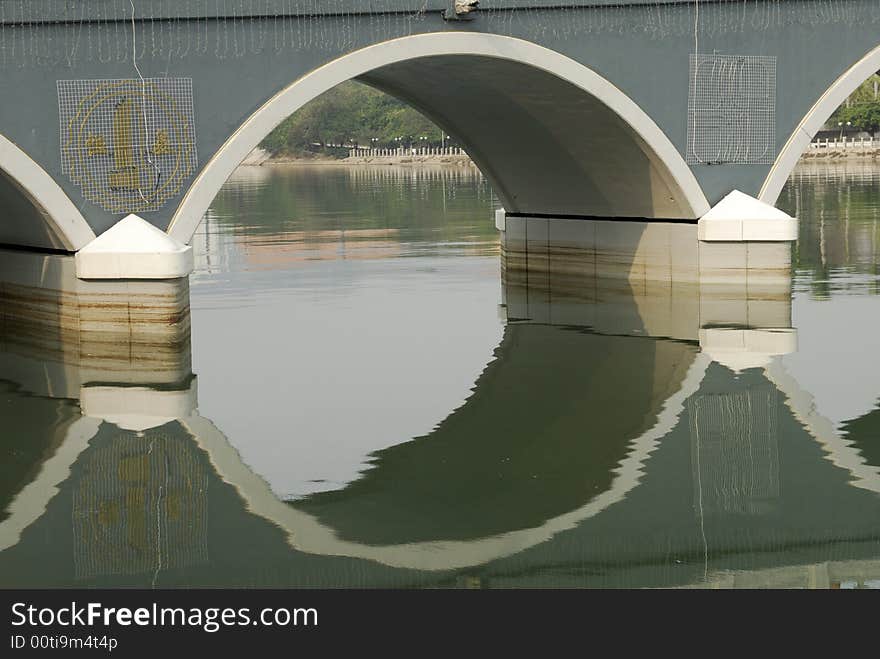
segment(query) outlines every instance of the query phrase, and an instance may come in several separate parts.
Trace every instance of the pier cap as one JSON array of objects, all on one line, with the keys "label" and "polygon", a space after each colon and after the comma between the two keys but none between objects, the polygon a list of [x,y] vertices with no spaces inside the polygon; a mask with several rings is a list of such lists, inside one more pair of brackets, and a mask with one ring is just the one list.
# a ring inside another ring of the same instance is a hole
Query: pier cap
[{"label": "pier cap", "polygon": [[750,241],[761,242],[770,242],[795,241],[797,237],[797,219],[774,207],[739,191],[735,190],[727,195],[698,221],[698,239],[702,241],[742,242]]},{"label": "pier cap", "polygon": [[115,280],[128,279],[174,279],[186,277],[192,272],[194,265],[192,248],[178,241],[135,214],[130,214],[77,252],[75,259],[77,278],[84,279]]}]

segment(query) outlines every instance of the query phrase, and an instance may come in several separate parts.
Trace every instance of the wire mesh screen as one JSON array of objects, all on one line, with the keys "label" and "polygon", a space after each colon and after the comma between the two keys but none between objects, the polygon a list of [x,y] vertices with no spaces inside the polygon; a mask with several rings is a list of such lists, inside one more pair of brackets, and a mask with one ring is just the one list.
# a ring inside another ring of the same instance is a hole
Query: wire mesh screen
[{"label": "wire mesh screen", "polygon": [[151,78],[144,81],[132,79],[96,80],[60,80],[57,84],[60,117],[62,169],[82,190],[84,197],[111,212],[126,213],[156,211],[179,192],[197,166],[194,121],[192,80],[188,78]]},{"label": "wire mesh screen", "polygon": [[687,162],[691,164],[716,164],[727,163],[750,164],[772,164],[775,158],[776,57],[697,54],[690,57],[690,78],[688,108]]}]

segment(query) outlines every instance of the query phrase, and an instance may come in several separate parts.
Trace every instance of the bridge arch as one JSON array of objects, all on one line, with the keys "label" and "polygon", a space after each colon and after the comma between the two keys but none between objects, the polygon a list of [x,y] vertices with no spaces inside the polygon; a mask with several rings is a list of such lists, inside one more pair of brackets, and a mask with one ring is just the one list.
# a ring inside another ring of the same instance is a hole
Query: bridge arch
[{"label": "bridge arch", "polygon": [[[568,57],[528,41],[491,34],[444,32],[405,37],[370,46],[333,60],[303,76],[272,97],[239,126],[198,175],[173,216],[167,232],[179,241],[189,242],[221,186],[244,159],[283,120],[320,95],[347,80],[358,79],[409,102],[466,145],[469,154],[492,182],[507,212],[693,220],[708,211],[709,205],[690,168],[662,130],[634,101],[602,76]],[[531,154],[527,162],[519,155]]]},{"label": "bridge arch", "polygon": [[6,137],[0,134],[0,199],[3,203],[5,217],[0,226],[0,243],[4,243],[62,250],[73,252],[79,250],[95,238],[95,234],[78,209],[52,177],[29,156]]},{"label": "bridge arch", "polygon": [[784,186],[794,169],[799,159],[821,127],[858,87],[873,74],[880,70],[880,44],[867,53],[855,64],[841,74],[813,105],[803,118],[778,155],[763,184],[759,196],[760,200],[771,205],[775,204]]}]

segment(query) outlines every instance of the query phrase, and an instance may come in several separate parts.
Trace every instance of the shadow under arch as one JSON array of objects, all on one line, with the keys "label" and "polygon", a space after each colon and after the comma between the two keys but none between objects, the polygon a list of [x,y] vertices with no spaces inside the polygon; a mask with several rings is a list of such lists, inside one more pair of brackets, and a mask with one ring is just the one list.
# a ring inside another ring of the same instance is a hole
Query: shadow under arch
[{"label": "shadow under arch", "polygon": [[73,252],[79,250],[95,238],[95,234],[75,205],[51,176],[13,142],[0,134],[0,206],[3,210],[3,220],[0,224],[0,243]]},{"label": "shadow under arch", "polygon": [[816,101],[800,122],[776,158],[761,188],[758,199],[771,205],[775,204],[786,182],[791,175],[801,156],[822,126],[860,85],[880,69],[880,44],[840,75],[834,82]]},{"label": "shadow under arch", "polygon": [[171,220],[167,233],[179,241],[189,243],[210,204],[231,173],[278,124],[319,95],[348,80],[357,79],[402,98],[418,108],[466,145],[470,155],[491,181],[507,212],[668,219],[697,219],[710,207],[689,166],[662,130],[636,103],[603,77],[564,55],[524,40],[496,35],[455,32],[422,34],[391,40],[349,53],[304,75],[267,101],[236,130],[196,177]]}]

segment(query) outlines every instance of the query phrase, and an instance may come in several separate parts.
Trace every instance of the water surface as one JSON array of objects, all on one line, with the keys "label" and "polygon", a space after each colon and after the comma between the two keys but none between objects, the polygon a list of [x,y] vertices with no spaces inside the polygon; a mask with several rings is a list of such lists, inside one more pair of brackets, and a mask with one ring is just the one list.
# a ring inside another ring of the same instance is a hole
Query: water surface
[{"label": "water surface", "polygon": [[491,188],[469,169],[244,167],[224,186],[196,237],[197,269],[192,279],[193,410],[187,416],[134,425],[86,416],[78,399],[29,391],[23,376],[0,381],[3,457],[0,487],[0,584],[31,586],[247,586],[668,587],[673,586],[880,587],[880,391],[877,260],[880,169],[853,165],[801,167],[785,189],[779,204],[803,220],[795,253],[791,324],[797,332],[797,349],[782,355],[701,350],[700,328],[674,290],[634,291],[624,285],[563,297],[501,284]]}]

